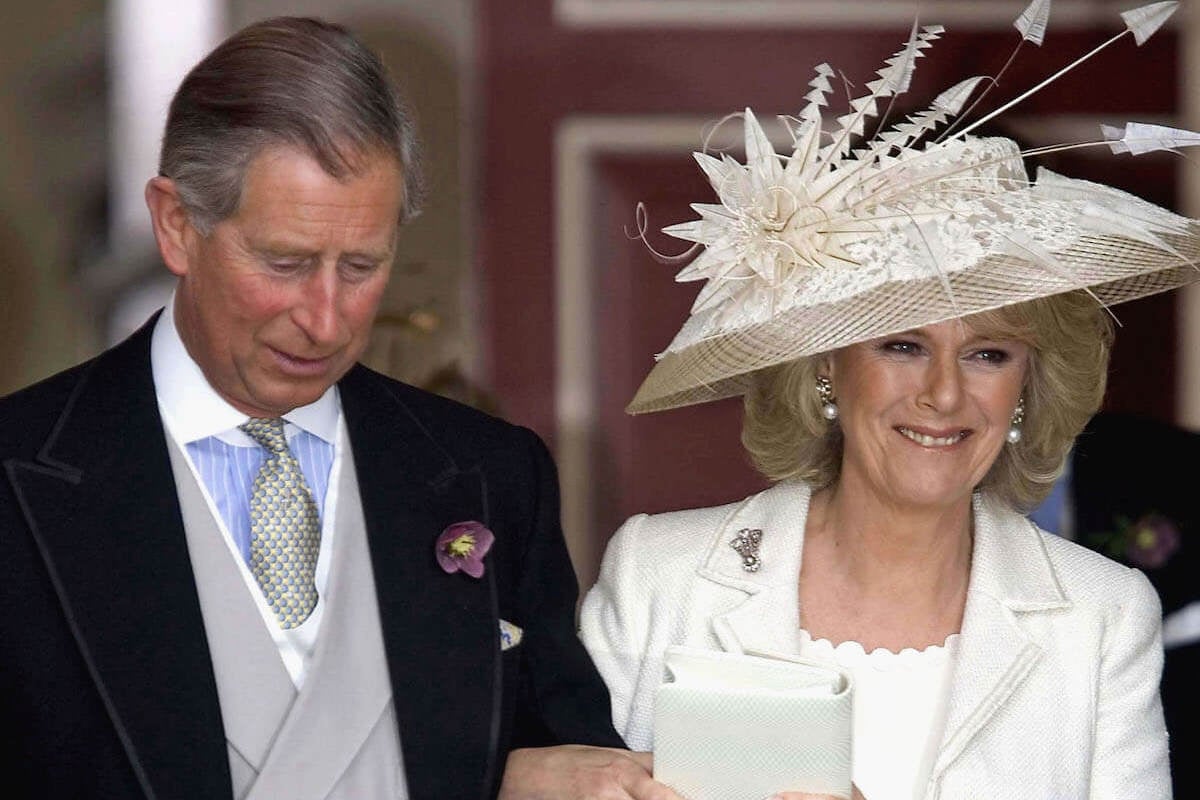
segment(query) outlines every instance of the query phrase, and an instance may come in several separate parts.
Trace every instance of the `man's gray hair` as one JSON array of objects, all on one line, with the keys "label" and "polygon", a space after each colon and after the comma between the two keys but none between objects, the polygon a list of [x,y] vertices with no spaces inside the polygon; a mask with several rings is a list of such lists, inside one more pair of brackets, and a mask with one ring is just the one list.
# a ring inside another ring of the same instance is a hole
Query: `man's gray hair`
[{"label": "man's gray hair", "polygon": [[378,57],[342,26],[311,18],[279,17],[251,24],[223,42],[188,73],[171,102],[160,157],[159,173],[174,181],[193,225],[203,234],[238,210],[246,167],[264,147],[283,144],[306,151],[331,176],[340,180],[360,173],[367,159],[380,152],[396,158],[405,184],[401,224],[417,214],[423,197],[423,181],[414,120]]}]

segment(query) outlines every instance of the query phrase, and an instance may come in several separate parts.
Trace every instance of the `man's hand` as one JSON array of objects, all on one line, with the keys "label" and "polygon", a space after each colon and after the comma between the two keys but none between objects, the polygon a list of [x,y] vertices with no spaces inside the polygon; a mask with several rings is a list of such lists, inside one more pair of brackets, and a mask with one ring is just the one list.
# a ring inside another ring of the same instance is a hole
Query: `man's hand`
[{"label": "man's hand", "polygon": [[554,747],[514,750],[509,754],[498,800],[683,800],[677,794],[651,777],[652,754],[596,747],[566,745]]},{"label": "man's hand", "polygon": [[[518,749],[509,754],[498,800],[684,800],[678,794],[652,778],[652,754],[614,749],[573,745],[555,747]],[[769,800],[833,800],[830,796],[785,792],[774,796]],[[864,800],[860,790],[854,785],[852,800]]]}]

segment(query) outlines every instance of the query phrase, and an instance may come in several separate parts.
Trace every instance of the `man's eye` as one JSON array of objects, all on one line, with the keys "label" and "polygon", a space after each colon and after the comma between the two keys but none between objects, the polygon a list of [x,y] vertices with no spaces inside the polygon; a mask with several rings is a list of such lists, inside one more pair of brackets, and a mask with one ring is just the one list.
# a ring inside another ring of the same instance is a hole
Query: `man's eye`
[{"label": "man's eye", "polygon": [[369,261],[344,261],[341,266],[344,274],[352,279],[363,279],[375,273],[379,268],[379,262]]}]

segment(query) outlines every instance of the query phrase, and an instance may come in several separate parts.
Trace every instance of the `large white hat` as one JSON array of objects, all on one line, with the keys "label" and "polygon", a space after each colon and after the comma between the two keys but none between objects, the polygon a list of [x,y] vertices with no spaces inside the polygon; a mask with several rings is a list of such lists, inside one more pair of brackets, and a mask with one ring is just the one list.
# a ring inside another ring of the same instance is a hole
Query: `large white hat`
[{"label": "large white hat", "polygon": [[[1007,138],[970,136],[972,131],[1046,83],[956,132],[949,125],[988,77],[970,77],[938,95],[929,108],[864,140],[863,129],[877,114],[877,102],[906,91],[918,58],[944,32],[941,27],[914,28],[906,43],[829,131],[820,113],[831,91],[832,68],[820,64],[800,116],[781,118],[795,141],[789,154],[777,154],[750,108],[743,113],[746,161],[695,153],[720,202],[692,205],[701,218],[665,228],[664,232],[704,248],[676,279],[707,280],[683,326],[641,386],[628,408],[631,413],[655,411],[741,394],[754,371],[876,337],[1058,293],[1087,289],[1104,306],[1157,293],[1200,279],[1200,224],[1111,187],[1040,170],[1030,182],[1019,146]],[[1104,126],[1100,140],[1029,152],[1097,145],[1132,154],[1200,144],[1200,134],[1133,122],[1122,129]],[[1127,29],[1108,43],[1132,34],[1140,46],[1179,5],[1164,1],[1123,13]],[[1024,41],[1041,43],[1050,0],[1035,0],[1016,23]]]}]

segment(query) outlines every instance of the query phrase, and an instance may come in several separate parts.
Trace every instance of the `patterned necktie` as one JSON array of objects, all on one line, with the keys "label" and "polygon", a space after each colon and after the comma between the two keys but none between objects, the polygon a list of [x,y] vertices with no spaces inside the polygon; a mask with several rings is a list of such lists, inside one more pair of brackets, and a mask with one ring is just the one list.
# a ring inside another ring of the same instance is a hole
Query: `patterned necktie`
[{"label": "patterned necktie", "polygon": [[267,450],[268,454],[254,480],[250,500],[250,567],[281,627],[291,629],[303,623],[315,607],[318,598],[315,582],[315,573],[320,541],[320,527],[317,507],[297,460],[288,447],[284,432],[284,422],[281,418],[263,419],[253,418],[238,427]]}]

